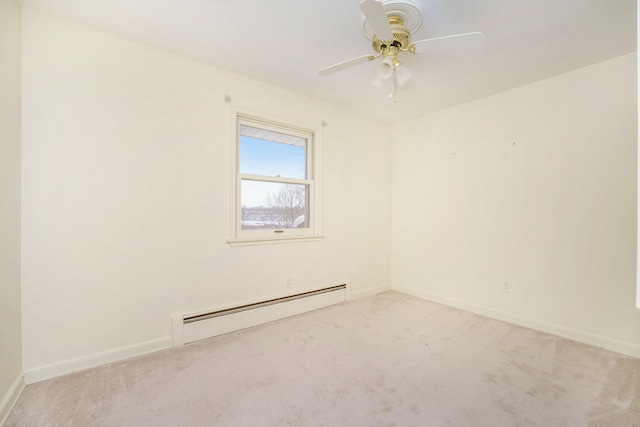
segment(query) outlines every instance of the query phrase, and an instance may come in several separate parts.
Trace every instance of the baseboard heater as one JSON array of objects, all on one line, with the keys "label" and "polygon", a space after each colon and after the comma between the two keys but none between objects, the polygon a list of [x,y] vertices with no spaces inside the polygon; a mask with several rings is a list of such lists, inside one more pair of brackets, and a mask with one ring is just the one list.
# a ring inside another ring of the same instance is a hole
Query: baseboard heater
[{"label": "baseboard heater", "polygon": [[207,338],[243,329],[272,321],[281,319],[347,301],[349,298],[348,285],[345,283],[338,285],[271,299],[193,313],[171,316],[172,326],[172,339],[174,347]]}]

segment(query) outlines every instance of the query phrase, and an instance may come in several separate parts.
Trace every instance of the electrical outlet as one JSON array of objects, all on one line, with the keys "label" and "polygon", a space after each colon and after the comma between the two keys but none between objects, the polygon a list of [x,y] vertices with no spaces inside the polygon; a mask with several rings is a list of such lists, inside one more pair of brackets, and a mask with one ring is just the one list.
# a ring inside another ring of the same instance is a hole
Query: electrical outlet
[{"label": "electrical outlet", "polygon": [[293,279],[292,276],[288,276],[286,279],[286,288],[290,288],[292,287],[292,283]]},{"label": "electrical outlet", "polygon": [[503,288],[503,292],[506,293],[510,293],[511,289],[511,285],[508,283],[504,283]]}]

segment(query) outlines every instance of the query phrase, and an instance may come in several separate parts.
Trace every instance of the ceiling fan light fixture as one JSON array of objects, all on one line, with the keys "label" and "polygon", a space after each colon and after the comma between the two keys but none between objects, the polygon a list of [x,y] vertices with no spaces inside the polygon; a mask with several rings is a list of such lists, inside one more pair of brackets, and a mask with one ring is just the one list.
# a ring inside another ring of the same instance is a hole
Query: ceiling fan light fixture
[{"label": "ceiling fan light fixture", "polygon": [[386,80],[381,79],[378,75],[377,72],[375,72],[372,77],[371,81],[370,82],[373,86],[378,87],[383,87],[384,84]]},{"label": "ceiling fan light fixture", "polygon": [[389,95],[396,102],[397,88],[405,85],[412,77],[412,73],[407,70],[398,59],[399,56],[403,58],[409,54],[414,54],[424,52],[435,52],[448,49],[472,48],[482,43],[485,36],[479,32],[464,33],[416,41],[412,41],[411,37],[420,26],[423,18],[423,11],[419,0],[360,0],[360,8],[364,15],[363,20],[363,30],[366,37],[372,40],[372,47],[374,54],[364,55],[323,68],[319,71],[319,75],[327,75],[340,71],[358,64],[371,61],[382,56],[383,58],[376,68],[370,84],[380,87],[386,83],[389,87]]},{"label": "ceiling fan light fixture", "polygon": [[388,79],[393,75],[394,69],[394,60],[390,56],[386,56],[382,62],[379,65],[376,71],[376,75],[378,79],[384,80]]},{"label": "ceiling fan light fixture", "polygon": [[399,87],[403,86],[411,79],[412,75],[412,74],[406,67],[401,64],[400,64],[396,66],[395,71],[395,75],[396,81]]}]

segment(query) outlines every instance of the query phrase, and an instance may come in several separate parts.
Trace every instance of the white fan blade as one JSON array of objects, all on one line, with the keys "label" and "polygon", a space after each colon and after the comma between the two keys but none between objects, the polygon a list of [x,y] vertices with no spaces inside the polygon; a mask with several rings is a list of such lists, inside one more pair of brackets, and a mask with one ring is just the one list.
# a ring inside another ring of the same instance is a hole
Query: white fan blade
[{"label": "white fan blade", "polygon": [[468,33],[429,39],[414,42],[410,44],[409,48],[415,47],[416,53],[432,52],[452,49],[471,48],[480,45],[484,40],[484,35],[479,32],[471,32],[473,33]]},{"label": "white fan blade", "polygon": [[364,56],[357,57],[325,68],[320,70],[319,73],[321,75],[328,75],[340,71],[344,70],[358,64],[372,61],[376,57],[373,55],[362,55]]},{"label": "white fan blade", "polygon": [[376,37],[381,40],[393,40],[393,36],[385,10],[382,2],[375,0],[364,0],[360,3],[360,7],[371,27]]}]

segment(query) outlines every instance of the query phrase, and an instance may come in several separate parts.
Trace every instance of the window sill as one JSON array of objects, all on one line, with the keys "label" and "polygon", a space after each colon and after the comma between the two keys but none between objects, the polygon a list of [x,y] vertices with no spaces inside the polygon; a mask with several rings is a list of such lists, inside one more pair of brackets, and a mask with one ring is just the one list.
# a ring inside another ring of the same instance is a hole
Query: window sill
[{"label": "window sill", "polygon": [[261,238],[257,237],[234,239],[227,239],[226,243],[232,246],[241,246],[262,245],[267,244],[290,243],[315,242],[320,241],[324,238],[324,235],[307,235],[303,236],[288,236],[279,238],[275,237]]}]

